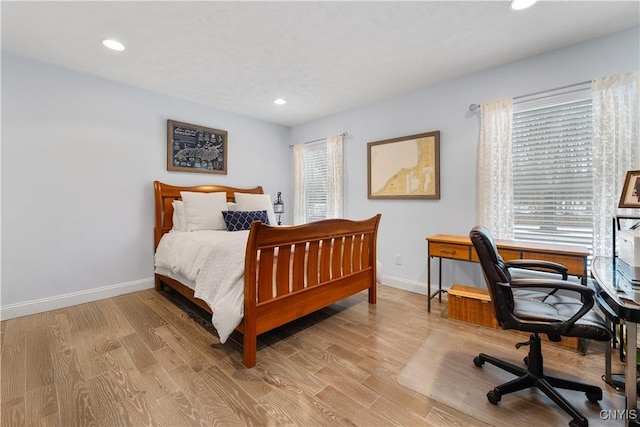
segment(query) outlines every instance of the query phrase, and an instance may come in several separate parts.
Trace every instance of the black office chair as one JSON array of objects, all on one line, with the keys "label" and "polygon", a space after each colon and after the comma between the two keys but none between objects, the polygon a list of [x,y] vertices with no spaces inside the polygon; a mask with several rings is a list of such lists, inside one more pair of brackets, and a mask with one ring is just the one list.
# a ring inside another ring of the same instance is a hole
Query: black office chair
[{"label": "black office chair", "polygon": [[[484,227],[480,226],[471,229],[470,238],[477,252],[494,308],[497,319],[502,328],[530,332],[529,341],[516,344],[516,348],[526,345],[530,345],[528,355],[525,359],[526,368],[480,353],[474,360],[474,364],[480,368],[486,361],[519,377],[488,392],[487,397],[492,404],[497,404],[503,395],[536,386],[573,418],[568,424],[572,427],[588,427],[588,420],[569,403],[554,387],[585,392],[588,400],[595,402],[602,399],[602,389],[595,386],[544,375],[540,334],[546,334],[551,342],[559,342],[562,336],[607,341],[612,338],[611,332],[602,318],[592,310],[594,302],[593,291],[589,287],[551,279],[513,279],[506,264],[498,252],[491,233]],[[579,299],[554,293],[560,289],[579,295]],[[536,293],[534,298],[527,298],[525,293],[531,290]],[[548,297],[540,299],[540,293],[548,291]]]}]

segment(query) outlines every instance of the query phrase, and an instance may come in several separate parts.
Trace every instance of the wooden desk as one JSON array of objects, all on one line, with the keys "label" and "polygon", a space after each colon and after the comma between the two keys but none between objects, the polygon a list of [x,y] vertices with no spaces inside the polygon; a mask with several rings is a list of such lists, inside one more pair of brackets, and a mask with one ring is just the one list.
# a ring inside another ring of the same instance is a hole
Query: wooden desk
[{"label": "wooden desk", "polygon": [[[505,240],[496,240],[496,245],[501,256],[507,261],[518,259],[533,259],[551,261],[565,265],[568,269],[568,274],[580,277],[582,284],[587,284],[587,259],[589,252],[584,246],[562,245]],[[477,254],[468,236],[438,234],[426,238],[428,246],[427,271],[427,282],[428,312],[430,312],[431,299],[437,295],[441,303],[441,294],[445,292],[442,288],[442,279],[441,275],[442,259],[447,259],[472,262],[479,262]],[[438,258],[439,265],[438,274],[438,290],[431,294],[431,264],[432,258]]]}]

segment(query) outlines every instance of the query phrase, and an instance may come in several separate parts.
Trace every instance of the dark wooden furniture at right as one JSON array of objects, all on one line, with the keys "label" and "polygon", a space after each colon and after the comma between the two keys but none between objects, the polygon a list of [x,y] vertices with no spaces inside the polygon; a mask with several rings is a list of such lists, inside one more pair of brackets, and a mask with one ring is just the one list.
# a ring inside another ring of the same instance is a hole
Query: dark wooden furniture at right
[{"label": "dark wooden furniture at right", "polygon": [[[637,366],[635,362],[637,349],[637,325],[640,321],[640,304],[634,302],[634,293],[640,291],[637,287],[635,289],[627,278],[617,270],[616,263],[620,261],[616,258],[608,257],[594,257],[591,266],[591,272],[595,281],[596,289],[595,300],[608,319],[624,323],[626,327],[626,347],[627,361],[625,367],[624,378],[617,384],[624,387],[626,400],[624,417],[626,426],[639,426],[637,402]],[[605,357],[605,381],[611,384],[617,383],[612,379],[611,368],[611,347],[607,345]]]}]

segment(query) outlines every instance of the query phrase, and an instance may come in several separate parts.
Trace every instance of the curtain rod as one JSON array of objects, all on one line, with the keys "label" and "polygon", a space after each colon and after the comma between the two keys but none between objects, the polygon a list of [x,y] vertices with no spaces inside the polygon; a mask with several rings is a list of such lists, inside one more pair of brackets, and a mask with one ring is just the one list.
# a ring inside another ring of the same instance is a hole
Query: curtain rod
[{"label": "curtain rod", "polygon": [[[520,99],[529,97],[546,93],[574,87],[584,85],[592,81],[585,81],[578,83],[564,86],[551,89],[514,97],[513,98],[514,101]],[[480,105],[474,103],[469,105],[469,111],[474,112],[480,108]]]},{"label": "curtain rod", "polygon": [[[327,137],[324,138],[322,138],[309,141],[302,143],[305,144],[305,145],[310,143],[319,142],[327,139]],[[349,134],[347,133],[349,132],[344,132],[340,135],[344,138],[347,138]],[[293,145],[289,145],[289,148],[291,149],[295,146]]]}]

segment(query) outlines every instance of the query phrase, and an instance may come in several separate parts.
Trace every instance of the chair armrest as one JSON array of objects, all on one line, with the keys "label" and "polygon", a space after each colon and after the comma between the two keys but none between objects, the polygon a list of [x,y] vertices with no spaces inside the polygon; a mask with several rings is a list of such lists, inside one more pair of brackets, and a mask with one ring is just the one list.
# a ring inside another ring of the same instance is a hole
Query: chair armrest
[{"label": "chair armrest", "polygon": [[557,273],[562,275],[562,280],[567,280],[568,276],[568,268],[562,264],[543,260],[521,259],[516,260],[512,260],[505,263],[507,268],[515,268],[538,271],[547,272]]},{"label": "chair armrest", "polygon": [[499,283],[499,287],[510,288],[507,292],[515,288],[536,288],[564,290],[580,293],[582,306],[573,316],[566,320],[561,322],[554,322],[526,321],[518,319],[512,314],[513,318],[522,324],[542,324],[547,325],[556,330],[557,335],[564,335],[572,326],[575,322],[591,310],[594,305],[594,290],[582,285],[578,285],[559,280],[531,279],[522,279],[518,280],[514,280],[510,283]]}]

